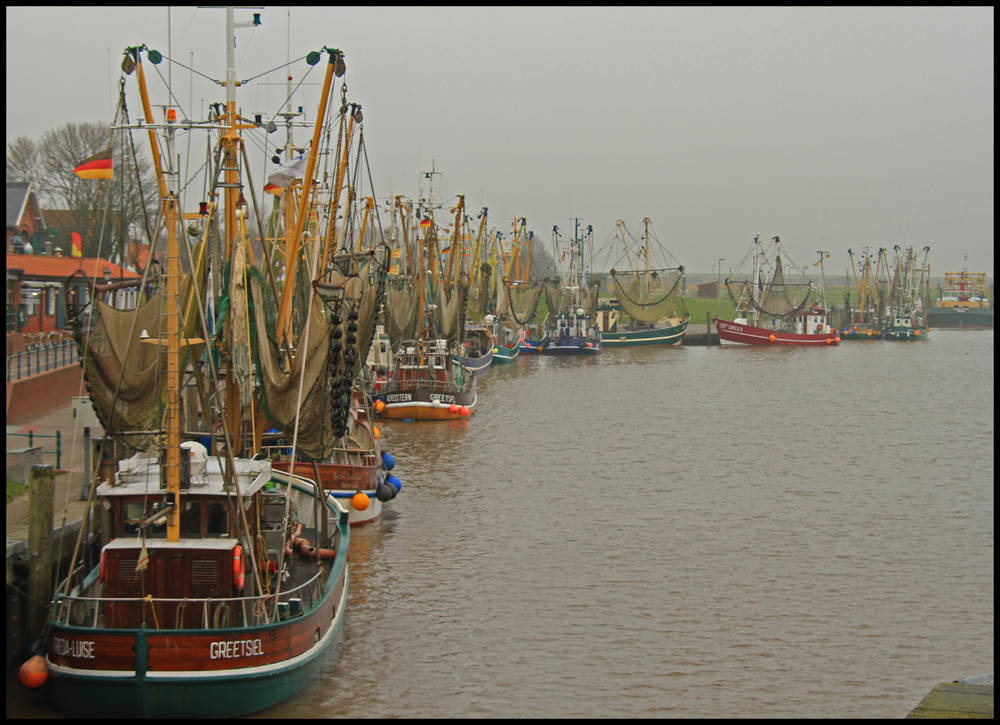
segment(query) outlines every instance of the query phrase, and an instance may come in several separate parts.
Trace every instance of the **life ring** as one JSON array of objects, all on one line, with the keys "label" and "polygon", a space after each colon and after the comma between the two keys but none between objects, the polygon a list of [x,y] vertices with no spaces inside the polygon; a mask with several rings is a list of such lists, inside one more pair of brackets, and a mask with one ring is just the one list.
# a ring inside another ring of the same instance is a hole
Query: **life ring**
[{"label": "life ring", "polygon": [[234,586],[237,591],[242,592],[245,580],[245,566],[242,555],[242,546],[237,543],[233,550],[233,580]]},{"label": "life ring", "polygon": [[816,329],[816,333],[819,334],[823,332],[824,327],[822,324],[818,324]]}]

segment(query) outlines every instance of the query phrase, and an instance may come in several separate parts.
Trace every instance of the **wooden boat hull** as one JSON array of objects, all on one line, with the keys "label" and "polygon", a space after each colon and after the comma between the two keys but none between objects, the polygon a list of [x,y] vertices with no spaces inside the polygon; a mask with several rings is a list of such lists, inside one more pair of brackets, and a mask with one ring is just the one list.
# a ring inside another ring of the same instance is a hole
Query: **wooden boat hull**
[{"label": "wooden boat hull", "polygon": [[602,345],[607,348],[622,347],[655,346],[674,346],[681,345],[689,322],[685,321],[675,326],[661,326],[648,329],[631,330],[625,329],[602,333]]},{"label": "wooden boat hull", "polygon": [[[361,465],[317,463],[321,484],[326,492],[334,497],[345,508],[349,510],[349,523],[353,526],[376,520],[381,515],[382,503],[374,496],[382,479],[380,462],[370,465]],[[296,461],[294,474],[310,480],[316,479],[312,462]],[[353,497],[359,490],[367,494],[369,498],[369,506],[363,511],[357,509],[353,503]],[[271,466],[276,470],[287,472],[289,468],[289,461],[274,461]]]},{"label": "wooden boat hull", "polygon": [[831,330],[818,334],[796,334],[766,329],[747,324],[731,322],[715,318],[720,345],[728,345],[779,346],[785,345],[806,346],[821,346],[837,344],[840,340],[839,334]]},{"label": "wooden boat hull", "polygon": [[101,630],[52,624],[48,657],[50,697],[60,711],[74,718],[147,718],[234,717],[259,711],[286,701],[304,689],[326,668],[341,636],[350,574],[345,563],[334,593],[325,604],[298,618],[265,627],[209,630]]},{"label": "wooden boat hull", "polygon": [[[411,388],[385,393],[382,397],[385,406],[380,414],[383,418],[399,420],[453,420],[466,417],[473,413],[477,402],[477,395],[474,389],[468,392],[454,393],[443,393],[433,392],[425,388]],[[469,409],[466,416],[461,415],[462,405]],[[451,405],[458,405],[458,410],[452,412]]]}]

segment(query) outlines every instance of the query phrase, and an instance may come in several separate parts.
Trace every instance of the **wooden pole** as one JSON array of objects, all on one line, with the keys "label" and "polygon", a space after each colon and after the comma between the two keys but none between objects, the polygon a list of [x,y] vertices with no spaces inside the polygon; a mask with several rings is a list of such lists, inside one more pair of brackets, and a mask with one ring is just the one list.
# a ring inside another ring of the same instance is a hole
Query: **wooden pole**
[{"label": "wooden pole", "polygon": [[29,507],[28,550],[31,557],[28,569],[29,631],[31,637],[37,636],[43,630],[48,608],[52,595],[52,556],[53,534],[54,484],[54,470],[52,465],[34,465],[29,475]]}]

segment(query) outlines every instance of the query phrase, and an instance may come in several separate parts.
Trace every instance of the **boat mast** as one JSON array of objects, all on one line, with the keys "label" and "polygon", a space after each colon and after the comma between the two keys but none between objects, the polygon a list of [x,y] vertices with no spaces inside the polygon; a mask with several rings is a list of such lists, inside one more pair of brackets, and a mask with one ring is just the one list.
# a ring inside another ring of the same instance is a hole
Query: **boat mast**
[{"label": "boat mast", "polygon": [[753,264],[754,270],[751,290],[752,310],[752,316],[754,325],[756,325],[759,319],[759,305],[761,301],[762,285],[761,275],[762,273],[762,255],[760,239],[760,233],[754,237],[754,260]]},{"label": "boat mast", "polygon": [[820,272],[821,276],[820,283],[820,297],[823,309],[827,309],[825,297],[825,276],[824,259],[828,254],[828,252],[818,250],[817,252],[820,256],[819,260]]},{"label": "boat mast", "polygon": [[[163,205],[164,224],[167,234],[167,267],[164,305],[166,312],[160,339],[146,340],[147,344],[157,344],[165,348],[166,361],[164,414],[165,420],[165,444],[161,466],[165,471],[167,494],[173,505],[167,520],[167,541],[179,541],[180,487],[180,328],[178,295],[180,269],[177,230],[179,219],[176,191],[176,175],[173,184],[174,190],[169,187],[159,150],[142,62],[140,48],[134,48],[134,56],[143,108],[149,128],[150,139],[155,171]],[[168,161],[172,150],[173,129],[168,127],[167,142]]]}]

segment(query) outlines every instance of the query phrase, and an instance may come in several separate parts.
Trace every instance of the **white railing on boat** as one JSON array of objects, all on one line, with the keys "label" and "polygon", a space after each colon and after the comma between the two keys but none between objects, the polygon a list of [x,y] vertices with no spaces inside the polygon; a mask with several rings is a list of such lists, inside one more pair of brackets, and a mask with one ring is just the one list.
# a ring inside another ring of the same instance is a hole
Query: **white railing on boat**
[{"label": "white railing on boat", "polygon": [[[212,629],[233,627],[230,621],[232,612],[238,608],[242,613],[243,626],[254,626],[267,624],[274,620],[274,610],[277,605],[279,619],[296,616],[312,610],[323,594],[321,578],[326,574],[319,570],[310,580],[294,588],[279,592],[277,603],[273,594],[244,597],[222,598],[154,598],[150,597],[118,598],[89,597],[60,594],[55,597],[53,621],[57,624],[103,629],[102,605],[135,604],[177,604],[178,608],[173,629]],[[201,626],[197,627],[176,626],[187,608],[191,605],[202,608]],[[290,603],[299,601],[301,612],[285,611],[281,604],[289,605],[289,611],[293,608]],[[169,623],[156,623],[156,629],[170,629]],[[308,607],[303,600],[304,596],[308,596]],[[225,622],[219,622],[224,613]]]}]

